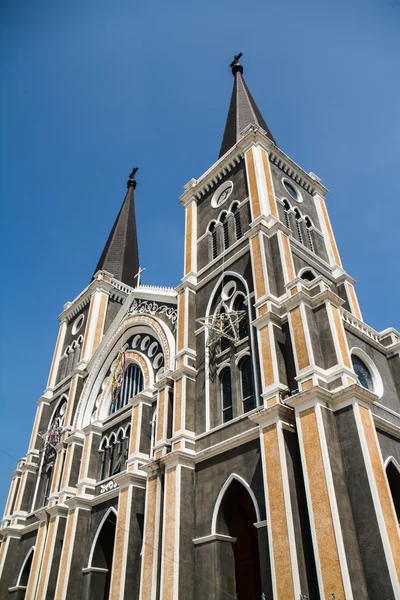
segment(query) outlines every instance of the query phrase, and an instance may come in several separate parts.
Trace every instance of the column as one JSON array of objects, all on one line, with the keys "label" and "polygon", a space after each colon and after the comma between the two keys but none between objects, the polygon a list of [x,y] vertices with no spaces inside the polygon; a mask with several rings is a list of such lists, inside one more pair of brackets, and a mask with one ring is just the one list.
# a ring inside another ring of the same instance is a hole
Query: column
[{"label": "column", "polygon": [[293,512],[297,508],[292,505],[284,436],[284,430],[287,429],[293,433],[294,427],[294,411],[282,405],[277,404],[264,410],[249,418],[259,424],[260,430],[260,442],[261,446],[268,531],[269,551],[271,563],[272,585],[275,600],[285,600],[289,598],[299,598],[301,594],[308,593],[306,573],[302,572],[303,587],[300,582],[299,561],[297,545],[302,545],[301,535],[296,541]]},{"label": "column", "polygon": [[287,285],[289,296],[284,305],[288,312],[290,330],[292,341],[299,390],[303,391],[317,385],[321,385],[327,389],[331,389],[351,385],[355,382],[355,378],[351,363],[349,350],[340,311],[342,300],[331,291],[328,283],[318,279],[314,285],[307,286],[299,279],[295,279],[292,283]]},{"label": "column", "polygon": [[85,436],[79,475],[79,479],[77,487],[79,496],[93,497],[97,480],[97,476],[99,457],[99,449],[101,441],[102,431],[102,426],[93,422],[82,430]]},{"label": "column", "polygon": [[59,565],[59,569],[55,592],[53,596],[54,600],[75,600],[80,597],[82,581],[82,568],[84,564],[85,556],[84,552],[85,546],[82,542],[88,535],[90,519],[91,509],[90,503],[84,498],[75,497],[68,500],[68,515],[65,530],[64,538]]},{"label": "column", "polygon": [[48,522],[47,514],[44,510],[36,514],[39,520],[39,526],[37,536],[35,542],[35,548],[32,565],[29,577],[25,599],[28,600],[36,600],[36,593],[43,557],[46,541]]},{"label": "column", "polygon": [[66,524],[67,508],[57,505],[47,510],[49,517],[47,532],[43,553],[43,558],[40,571],[36,593],[33,597],[36,600],[43,600],[54,597],[55,589],[55,585],[58,573],[59,562],[61,555],[62,540],[64,539],[64,535]]},{"label": "column", "polygon": [[159,382],[155,384],[157,391],[157,418],[155,435],[154,456],[157,459],[166,454],[170,451],[171,446],[169,439],[171,435],[172,409],[172,404],[174,385],[174,380],[168,377],[164,377]]},{"label": "column", "polygon": [[165,469],[162,550],[160,593],[160,600],[179,600],[183,598],[190,600],[194,600],[194,549],[192,540],[194,529],[194,485],[193,481],[194,461],[191,457],[179,456],[172,453],[161,459]]},{"label": "column", "polygon": [[132,405],[131,422],[131,431],[129,445],[129,453],[127,463],[127,471],[141,471],[142,464],[149,460],[150,452],[150,439],[146,436],[142,436],[142,431],[148,430],[151,421],[153,409],[153,391],[146,389],[129,401]]},{"label": "column", "polygon": [[278,220],[278,214],[270,167],[268,154],[266,150],[260,146],[253,146],[245,152],[245,159],[247,179],[249,186],[250,204],[251,208],[252,222],[257,221],[260,217],[264,217],[268,226],[272,226],[272,224]]},{"label": "column", "polygon": [[106,287],[99,282],[91,298],[86,328],[82,347],[81,360],[88,362],[93,355],[101,341],[103,336],[104,327],[109,294],[109,293]]},{"label": "column", "polygon": [[66,318],[61,321],[59,329],[58,335],[51,366],[47,384],[47,388],[53,389],[56,382],[59,363],[64,344],[64,341],[68,322]]},{"label": "column", "polygon": [[163,493],[162,492],[161,475],[158,466],[155,467],[149,466],[145,468],[148,474],[146,488],[145,515],[142,559],[140,583],[140,600],[156,600],[157,590],[157,584],[159,576],[159,568],[161,564],[160,543],[161,518]]},{"label": "column", "polygon": [[313,195],[315,201],[315,205],[317,210],[320,226],[323,233],[328,254],[330,265],[341,268],[342,264],[333,231],[328,214],[324,198],[317,193]]},{"label": "column", "polygon": [[[288,403],[295,408],[296,420],[311,528],[319,590],[321,598],[330,598],[334,593],[336,600],[353,599],[352,579],[358,578],[356,599],[367,599],[364,580],[360,574],[363,570],[357,544],[351,547],[351,540],[356,538],[347,491],[343,484],[343,467],[338,449],[337,436],[334,425],[329,419],[333,416],[326,411],[330,394],[319,388],[313,388],[304,393],[291,397]],[[347,518],[348,539],[344,539],[344,518]]]},{"label": "column", "polygon": [[139,597],[139,580],[142,544],[140,527],[136,516],[144,513],[145,477],[127,472],[115,476],[114,479],[120,488],[118,503],[118,511],[111,581],[110,600],[133,600]]}]

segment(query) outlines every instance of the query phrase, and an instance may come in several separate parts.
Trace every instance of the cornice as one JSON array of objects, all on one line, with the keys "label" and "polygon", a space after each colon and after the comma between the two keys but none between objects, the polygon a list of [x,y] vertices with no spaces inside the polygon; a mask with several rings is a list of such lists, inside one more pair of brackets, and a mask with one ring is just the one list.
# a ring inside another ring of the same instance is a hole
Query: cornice
[{"label": "cornice", "polygon": [[187,206],[190,202],[198,200],[219,183],[223,177],[243,159],[244,154],[252,145],[261,146],[269,153],[271,161],[278,165],[286,174],[312,194],[317,192],[323,196],[328,193],[328,189],[306,172],[274,144],[267,136],[263,129],[255,125],[249,125],[244,131],[240,140],[223,156],[216,162],[198,179],[191,179],[184,187],[185,191],[180,198],[180,201],[183,206]]}]

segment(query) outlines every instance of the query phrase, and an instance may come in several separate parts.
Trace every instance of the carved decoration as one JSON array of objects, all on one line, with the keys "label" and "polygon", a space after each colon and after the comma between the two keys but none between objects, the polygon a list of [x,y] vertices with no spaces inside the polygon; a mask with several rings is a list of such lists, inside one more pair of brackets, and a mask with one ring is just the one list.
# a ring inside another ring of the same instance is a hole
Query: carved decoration
[{"label": "carved decoration", "polygon": [[145,313],[153,315],[160,314],[164,314],[171,322],[175,327],[177,320],[177,309],[170,306],[164,305],[166,304],[160,305],[153,301],[149,301],[145,300],[135,299],[133,302],[128,314],[141,314]]}]

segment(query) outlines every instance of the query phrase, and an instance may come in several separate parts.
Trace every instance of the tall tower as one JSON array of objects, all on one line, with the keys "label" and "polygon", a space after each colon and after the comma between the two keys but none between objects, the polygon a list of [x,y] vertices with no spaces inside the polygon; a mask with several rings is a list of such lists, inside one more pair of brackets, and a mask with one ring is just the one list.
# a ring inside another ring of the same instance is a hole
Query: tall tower
[{"label": "tall tower", "polygon": [[20,460],[13,477],[0,535],[0,598],[35,599],[189,600],[206,599],[343,600],[400,599],[400,334],[391,328],[379,333],[363,322],[352,278],[343,268],[325,203],[326,189],[316,175],[302,171],[278,146],[247,87],[239,54],[231,65],[234,87],[218,160],[202,176],[187,183],[180,201],[185,210],[184,277],[176,289],[141,286],[134,209],[135,170],[130,175],[127,194],[90,284],[73,302],[65,304],[47,388],[38,402],[38,411],[27,455]]}]

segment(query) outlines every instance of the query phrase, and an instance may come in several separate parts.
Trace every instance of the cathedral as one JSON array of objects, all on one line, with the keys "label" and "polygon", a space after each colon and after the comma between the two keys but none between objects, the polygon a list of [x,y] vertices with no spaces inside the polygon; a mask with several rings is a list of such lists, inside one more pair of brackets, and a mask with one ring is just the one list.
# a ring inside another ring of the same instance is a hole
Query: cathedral
[{"label": "cathedral", "polygon": [[142,285],[136,229],[137,168],[129,176],[126,195],[92,277],[79,295],[64,305],[47,384],[38,404],[28,449],[14,470],[0,531],[0,600],[400,600],[400,333],[391,327],[379,333],[363,321],[352,276],[343,268],[325,202],[327,190],[315,174],[305,172],[278,145],[245,83],[239,54],[232,61],[233,89],[218,160],[204,173],[185,184],[180,201],[186,215],[182,281],[174,288]]}]

